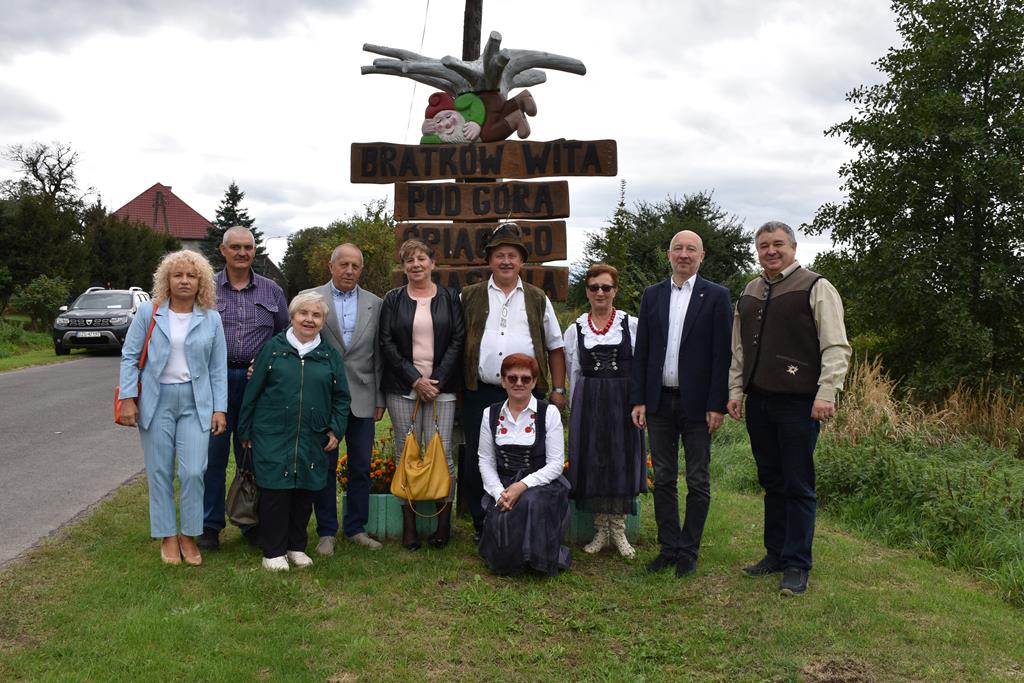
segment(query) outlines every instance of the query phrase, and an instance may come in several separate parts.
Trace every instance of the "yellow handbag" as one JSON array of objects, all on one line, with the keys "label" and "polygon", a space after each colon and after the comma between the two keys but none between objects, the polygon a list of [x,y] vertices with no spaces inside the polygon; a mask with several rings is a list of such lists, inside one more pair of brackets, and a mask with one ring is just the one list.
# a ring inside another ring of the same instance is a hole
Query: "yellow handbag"
[{"label": "yellow handbag", "polygon": [[437,407],[434,403],[434,433],[427,446],[425,454],[422,450],[415,433],[416,418],[421,402],[418,398],[412,416],[410,427],[406,435],[401,458],[391,484],[391,493],[397,497],[407,501],[415,511],[414,501],[435,501],[448,498],[451,488],[451,481],[437,420]]}]

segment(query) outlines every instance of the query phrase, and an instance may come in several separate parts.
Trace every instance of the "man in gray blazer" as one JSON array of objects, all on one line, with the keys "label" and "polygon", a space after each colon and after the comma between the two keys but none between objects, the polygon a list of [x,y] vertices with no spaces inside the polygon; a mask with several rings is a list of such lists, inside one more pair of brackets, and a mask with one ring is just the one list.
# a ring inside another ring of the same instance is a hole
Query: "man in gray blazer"
[{"label": "man in gray blazer", "polygon": [[[373,549],[381,549],[381,544],[366,533],[365,526],[368,521],[371,455],[375,434],[375,422],[382,418],[385,404],[381,386],[381,355],[378,349],[378,326],[381,304],[381,298],[357,286],[363,267],[363,255],[357,246],[347,243],[335,247],[329,262],[332,281],[311,290],[320,294],[327,303],[328,314],[322,332],[323,338],[343,355],[351,399],[345,440],[347,448],[349,476],[343,526],[344,535],[354,543]],[[318,495],[314,505],[319,539],[317,550],[321,555],[333,555],[338,529],[336,477],[331,477],[330,482]],[[338,454],[337,449],[330,454],[332,472],[336,470]]]}]

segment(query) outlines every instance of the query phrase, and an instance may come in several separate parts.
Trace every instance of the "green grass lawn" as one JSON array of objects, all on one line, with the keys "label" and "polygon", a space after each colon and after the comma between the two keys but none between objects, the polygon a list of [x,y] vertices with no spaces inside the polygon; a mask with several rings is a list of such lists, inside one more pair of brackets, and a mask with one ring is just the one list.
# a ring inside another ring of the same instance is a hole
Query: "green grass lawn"
[{"label": "green grass lawn", "polygon": [[0,680],[227,680],[407,681],[430,680],[763,681],[1024,680],[1024,614],[966,575],[941,568],[906,552],[887,549],[840,529],[826,517],[820,519],[809,593],[799,598],[780,598],[776,578],[748,579],[738,569],[761,555],[759,498],[715,489],[697,576],[679,581],[671,572],[649,576],[642,567],[657,552],[650,497],[643,497],[642,541],[633,564],[607,553],[591,558],[575,548],[573,569],[558,578],[500,578],[489,575],[472,547],[469,522],[459,519],[456,537],[447,549],[409,553],[393,542],[377,553],[342,542],[336,557],[316,560],[312,568],[280,575],[260,570],[259,557],[231,528],[220,551],[205,553],[202,568],[161,565],[157,541],[149,540],[145,481],[125,486],[91,515],[0,572]]},{"label": "green grass lawn", "polygon": [[42,365],[67,361],[83,355],[87,351],[79,349],[66,356],[57,356],[54,351],[53,340],[50,333],[25,330],[29,319],[22,315],[5,315],[0,318],[0,372],[38,365]]}]

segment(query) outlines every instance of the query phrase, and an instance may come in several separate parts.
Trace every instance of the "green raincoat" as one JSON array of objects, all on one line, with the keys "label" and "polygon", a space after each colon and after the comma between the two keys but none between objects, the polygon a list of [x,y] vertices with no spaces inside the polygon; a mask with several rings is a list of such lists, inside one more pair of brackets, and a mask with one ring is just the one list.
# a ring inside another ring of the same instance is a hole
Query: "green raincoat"
[{"label": "green raincoat", "polygon": [[342,356],[325,341],[301,358],[288,341],[284,330],[266,342],[255,359],[253,373],[246,388],[240,413],[238,431],[239,439],[253,441],[253,460],[257,484],[262,488],[322,490],[336,473],[329,472],[329,460],[324,448],[328,441],[327,430],[332,431],[340,440],[345,435],[350,397]]}]

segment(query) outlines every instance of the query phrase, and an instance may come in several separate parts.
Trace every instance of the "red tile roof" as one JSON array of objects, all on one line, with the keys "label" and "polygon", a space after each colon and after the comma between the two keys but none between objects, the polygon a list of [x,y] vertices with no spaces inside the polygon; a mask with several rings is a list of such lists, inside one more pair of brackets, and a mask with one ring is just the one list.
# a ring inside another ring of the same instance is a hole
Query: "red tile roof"
[{"label": "red tile roof", "polygon": [[117,217],[146,224],[158,232],[167,232],[181,239],[205,239],[211,222],[204,218],[171,191],[171,187],[157,183],[114,212]]}]

